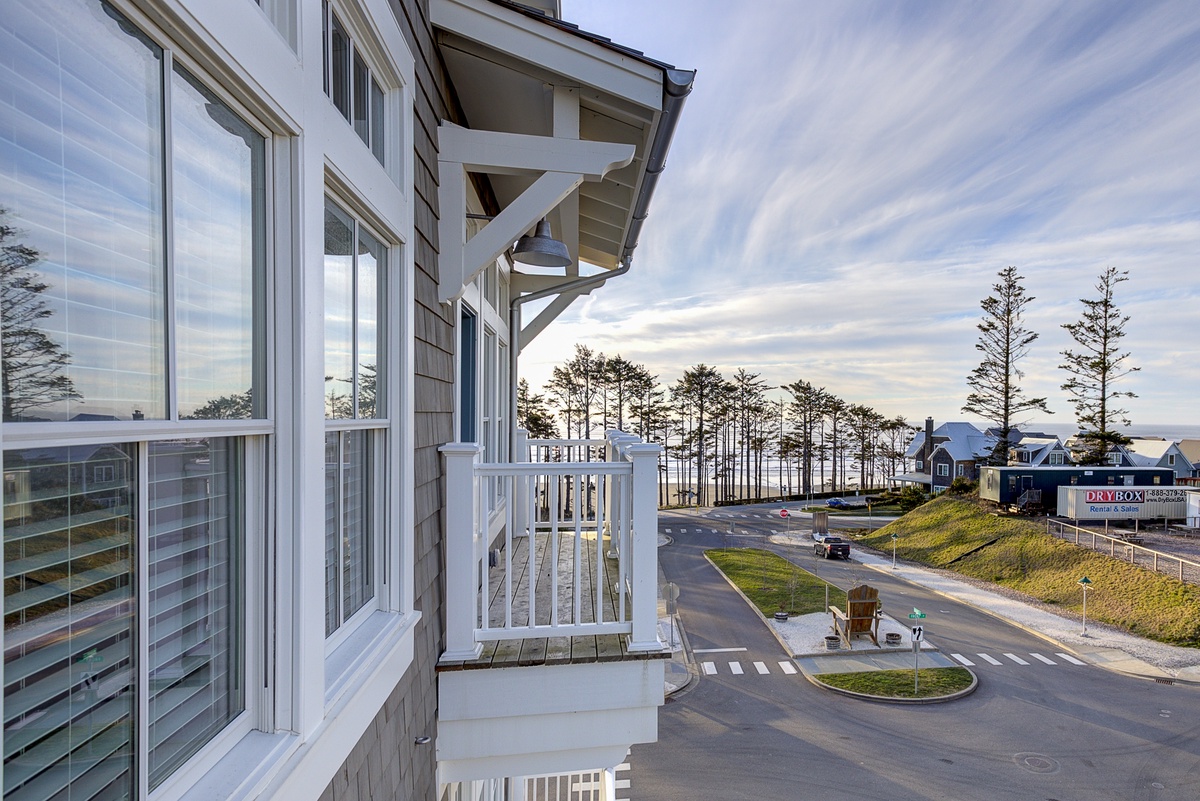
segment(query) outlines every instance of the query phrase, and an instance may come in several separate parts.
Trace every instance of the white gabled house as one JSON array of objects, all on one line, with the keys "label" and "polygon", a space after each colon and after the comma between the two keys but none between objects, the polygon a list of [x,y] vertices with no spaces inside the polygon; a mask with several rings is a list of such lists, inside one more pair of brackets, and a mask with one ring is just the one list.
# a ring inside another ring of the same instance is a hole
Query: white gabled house
[{"label": "white gabled house", "polygon": [[1130,443],[1124,446],[1125,453],[1135,467],[1165,467],[1173,470],[1177,478],[1192,477],[1194,470],[1194,466],[1181,449],[1179,442],[1156,437],[1132,437]]},{"label": "white gabled house", "polygon": [[[0,17],[0,246],[4,246],[3,421],[5,588],[3,743],[5,800],[190,799],[524,799],[537,778],[574,773],[611,798],[612,770],[632,743],[655,739],[664,668],[656,627],[656,448],[614,431],[598,442],[529,442],[514,427],[518,353],[574,300],[627,271],[693,75],[561,22],[556,0],[8,0]],[[514,262],[512,244],[544,218],[567,249],[567,265],[545,269]]]}]

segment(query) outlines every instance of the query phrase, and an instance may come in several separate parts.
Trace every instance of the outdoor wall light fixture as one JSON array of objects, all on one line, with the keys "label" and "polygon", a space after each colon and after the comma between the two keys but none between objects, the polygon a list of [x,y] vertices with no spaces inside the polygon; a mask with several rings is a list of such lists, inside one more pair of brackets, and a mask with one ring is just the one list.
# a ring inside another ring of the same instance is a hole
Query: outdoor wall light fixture
[{"label": "outdoor wall light fixture", "polygon": [[544,218],[537,223],[534,236],[524,235],[520,237],[513,249],[513,258],[517,261],[527,264],[544,267],[565,267],[573,263],[565,243],[552,238],[549,222]]},{"label": "outdoor wall light fixture", "polygon": [[414,739],[414,744],[420,746],[429,744],[431,742],[431,738],[428,736],[419,736]]}]

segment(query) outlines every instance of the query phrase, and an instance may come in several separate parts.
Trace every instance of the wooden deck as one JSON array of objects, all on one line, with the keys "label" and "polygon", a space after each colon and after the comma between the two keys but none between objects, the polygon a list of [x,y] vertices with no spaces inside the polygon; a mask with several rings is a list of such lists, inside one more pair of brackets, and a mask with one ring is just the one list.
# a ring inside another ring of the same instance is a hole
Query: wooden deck
[{"label": "wooden deck", "polygon": [[[543,665],[574,664],[670,658],[669,651],[629,652],[625,634],[527,638],[484,641],[482,655],[475,660],[439,662],[438,671]],[[560,534],[556,562],[551,535],[541,532],[534,537],[533,558],[535,625],[549,625],[551,617],[554,571],[559,574],[558,615],[561,621],[570,622],[575,619],[574,600],[575,546],[573,532]],[[596,622],[596,582],[598,574],[602,583],[602,621],[617,621],[617,560],[606,557],[597,560],[595,534],[585,533],[580,550],[582,583],[578,619],[583,622]],[[528,596],[530,537],[514,538],[512,556],[513,594],[512,625],[527,626],[529,617]],[[504,626],[506,555],[502,553],[498,566],[488,571],[489,619],[492,626]],[[608,541],[605,537],[602,552],[608,554]]]}]

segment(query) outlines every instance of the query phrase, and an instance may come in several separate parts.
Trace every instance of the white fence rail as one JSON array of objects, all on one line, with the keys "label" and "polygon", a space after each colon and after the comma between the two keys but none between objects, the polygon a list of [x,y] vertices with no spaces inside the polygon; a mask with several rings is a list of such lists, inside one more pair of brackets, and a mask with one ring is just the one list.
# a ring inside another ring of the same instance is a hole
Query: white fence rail
[{"label": "white fence rail", "polygon": [[1121,558],[1155,572],[1160,572],[1194,584],[1200,584],[1200,564],[1174,555],[1146,547],[1122,537],[1109,535],[1062,521],[1047,519],[1047,533],[1054,537],[1073,542],[1077,545]]},{"label": "white fence rail", "polygon": [[[659,448],[615,431],[602,441],[517,439],[517,455],[531,460],[487,465],[479,462],[480,450],[475,444],[454,443],[441,447],[446,461],[447,500],[447,651],[443,659],[471,659],[477,657],[485,640],[624,634],[630,651],[659,650],[656,621],[657,527],[657,464]],[[607,575],[617,589],[610,603],[605,578],[605,560],[613,560]],[[500,570],[488,570],[489,560],[498,558]]]}]

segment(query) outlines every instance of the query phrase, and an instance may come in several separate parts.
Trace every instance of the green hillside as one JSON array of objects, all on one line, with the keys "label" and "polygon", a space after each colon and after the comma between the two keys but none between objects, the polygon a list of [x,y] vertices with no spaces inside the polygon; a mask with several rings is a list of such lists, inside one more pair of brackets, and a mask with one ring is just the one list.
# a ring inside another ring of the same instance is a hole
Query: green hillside
[{"label": "green hillside", "polygon": [[974,501],[943,495],[857,541],[889,555],[892,547],[891,534],[897,534],[896,553],[901,558],[1007,586],[1078,616],[1082,608],[1082,591],[1077,581],[1085,575],[1092,581],[1088,599],[1088,618],[1121,627],[1144,637],[1171,644],[1200,648],[1200,588],[1049,537],[1042,527],[1029,521],[996,517]]}]

